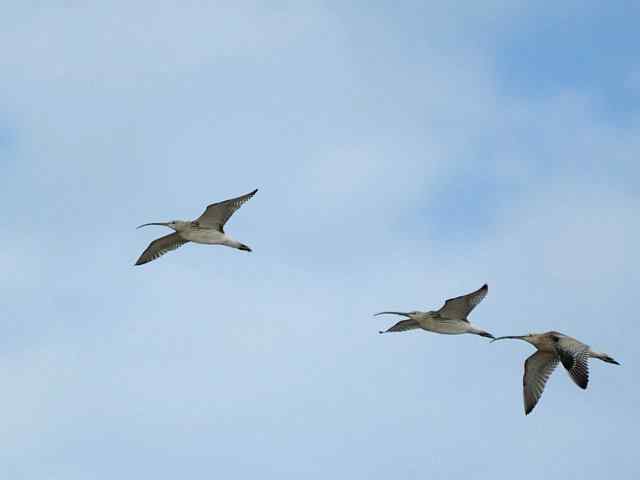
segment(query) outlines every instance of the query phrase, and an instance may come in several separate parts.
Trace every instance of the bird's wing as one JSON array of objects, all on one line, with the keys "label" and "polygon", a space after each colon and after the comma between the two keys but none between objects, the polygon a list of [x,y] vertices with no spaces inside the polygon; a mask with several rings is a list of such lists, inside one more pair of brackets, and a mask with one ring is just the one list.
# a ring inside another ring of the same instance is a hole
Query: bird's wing
[{"label": "bird's wing", "polygon": [[211,228],[215,228],[222,232],[225,224],[232,215],[237,210],[247,201],[254,196],[257,191],[257,189],[249,193],[232,199],[208,205],[204,213],[195,221],[203,226]]},{"label": "bird's wing", "polygon": [[147,263],[156,259],[168,252],[176,249],[190,241],[184,239],[175,232],[159,238],[150,243],[146,250],[141,255],[135,264],[136,265],[141,265]]},{"label": "bird's wing", "polygon": [[581,342],[570,337],[561,337],[556,344],[556,351],[563,365],[567,370],[573,380],[580,388],[585,389],[587,388],[589,378],[588,363],[588,355],[589,347]]},{"label": "bird's wing", "polygon": [[416,329],[420,328],[419,323],[415,320],[409,319],[400,321],[388,329],[384,331],[380,331],[379,333],[398,332]]},{"label": "bird's wing", "polygon": [[529,414],[536,405],[545,387],[546,382],[558,363],[558,357],[552,353],[538,351],[525,360],[523,383],[523,394],[525,414]]},{"label": "bird's wing", "polygon": [[438,312],[442,317],[451,319],[466,320],[468,315],[485,297],[488,291],[488,287],[486,283],[482,287],[475,291],[468,294],[446,300],[445,304],[441,308]]}]

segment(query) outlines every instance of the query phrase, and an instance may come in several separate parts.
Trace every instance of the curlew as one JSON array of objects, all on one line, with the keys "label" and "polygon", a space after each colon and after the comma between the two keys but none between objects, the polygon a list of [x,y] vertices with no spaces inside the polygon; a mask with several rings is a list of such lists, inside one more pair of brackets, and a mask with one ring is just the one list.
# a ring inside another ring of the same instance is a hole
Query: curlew
[{"label": "curlew", "polygon": [[571,337],[555,331],[550,331],[545,333],[516,336],[505,336],[496,338],[492,341],[504,339],[518,339],[526,341],[536,347],[537,351],[525,360],[523,382],[523,395],[525,415],[529,414],[536,405],[543,391],[549,377],[560,361],[564,366],[575,383],[582,389],[586,389],[589,377],[588,364],[588,358],[597,358],[605,362],[620,365],[617,361],[606,354],[593,351],[589,346]]},{"label": "curlew", "polygon": [[489,290],[486,284],[477,290],[468,294],[446,300],[445,304],[437,311],[420,312],[422,311],[403,312],[385,311],[374,315],[393,314],[409,317],[408,319],[400,321],[386,330],[378,333],[397,332],[418,329],[444,334],[457,334],[470,333],[485,337],[494,338],[492,334],[476,327],[468,321],[467,316],[484,298]]},{"label": "curlew", "polygon": [[257,189],[250,193],[231,199],[209,205],[201,216],[193,221],[184,221],[176,220],[169,222],[160,222],[143,224],[136,228],[152,225],[167,226],[175,231],[170,234],[159,238],[150,243],[146,250],[140,256],[135,265],[142,265],[158,258],[166,253],[179,247],[189,242],[204,244],[219,244],[245,251],[252,251],[249,247],[228,236],[224,231],[224,225],[233,214],[237,210],[247,201],[255,195]]}]

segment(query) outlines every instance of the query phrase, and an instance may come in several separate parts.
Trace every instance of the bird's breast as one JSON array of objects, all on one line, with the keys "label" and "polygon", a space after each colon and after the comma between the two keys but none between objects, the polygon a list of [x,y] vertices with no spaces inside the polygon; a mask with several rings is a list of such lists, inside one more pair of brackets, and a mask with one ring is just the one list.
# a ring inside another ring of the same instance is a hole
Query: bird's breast
[{"label": "bird's breast", "polygon": [[444,334],[458,334],[465,333],[469,327],[468,323],[458,320],[439,318],[432,318],[428,317],[419,321],[420,325],[426,330]]}]

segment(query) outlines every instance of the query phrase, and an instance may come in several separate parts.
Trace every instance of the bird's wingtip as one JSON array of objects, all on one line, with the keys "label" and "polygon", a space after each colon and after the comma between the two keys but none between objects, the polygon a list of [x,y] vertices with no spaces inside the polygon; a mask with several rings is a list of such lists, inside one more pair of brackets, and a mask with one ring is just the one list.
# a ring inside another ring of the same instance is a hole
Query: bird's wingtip
[{"label": "bird's wingtip", "polygon": [[140,256],[136,261],[134,265],[135,266],[139,266],[148,263],[150,260],[147,258],[143,258],[143,256]]}]

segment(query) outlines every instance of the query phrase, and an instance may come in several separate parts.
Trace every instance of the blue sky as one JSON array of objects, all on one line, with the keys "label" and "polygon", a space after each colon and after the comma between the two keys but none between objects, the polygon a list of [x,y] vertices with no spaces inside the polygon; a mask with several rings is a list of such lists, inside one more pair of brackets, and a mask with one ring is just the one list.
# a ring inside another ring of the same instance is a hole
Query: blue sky
[{"label": "blue sky", "polygon": [[[44,7],[22,2],[4,8],[0,25],[0,199],[6,208],[2,262],[6,274],[0,282],[1,328],[0,464],[7,478],[41,479],[221,477],[226,478],[538,478],[541,470],[551,476],[636,478],[639,471],[634,458],[640,388],[631,380],[634,370],[640,226],[640,80],[638,6],[632,2],[566,2],[552,7],[539,2],[495,0],[463,7],[431,2],[224,2],[112,2],[89,6],[72,1]],[[519,341],[492,345],[477,336],[441,336],[420,332],[380,336],[376,332],[394,320],[371,315],[379,310],[437,309],[445,299],[477,288],[486,281],[491,291],[471,320],[500,336],[558,329],[616,357],[622,367],[592,361],[590,389],[582,393],[558,368],[534,413],[523,416],[521,385],[523,362],[533,349]],[[189,245],[141,268],[132,266],[144,247],[163,232],[134,229],[143,222],[196,218],[207,204],[255,189],[261,191],[232,218],[226,231],[253,248],[251,255],[225,248]]]}]

